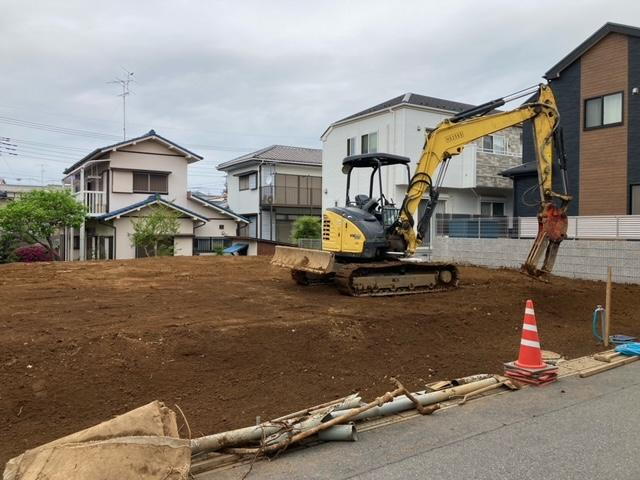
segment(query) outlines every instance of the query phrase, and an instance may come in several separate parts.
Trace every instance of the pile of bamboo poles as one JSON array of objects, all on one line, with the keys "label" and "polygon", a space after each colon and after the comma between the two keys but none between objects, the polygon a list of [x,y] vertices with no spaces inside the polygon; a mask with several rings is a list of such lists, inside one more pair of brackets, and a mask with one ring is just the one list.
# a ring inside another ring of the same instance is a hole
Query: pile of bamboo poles
[{"label": "pile of bamboo poles", "polygon": [[394,414],[415,408],[420,414],[429,414],[438,409],[440,403],[455,398],[462,398],[462,404],[470,397],[505,385],[505,377],[482,374],[455,380],[430,389],[414,393],[408,392],[401,383],[393,379],[394,389],[368,403],[363,402],[359,395],[355,394],[289,414],[257,425],[201,437],[191,440],[193,474],[219,467],[226,463],[233,463],[244,458],[256,458],[278,453],[293,445],[309,439],[315,439],[323,441],[357,441],[357,421]]}]

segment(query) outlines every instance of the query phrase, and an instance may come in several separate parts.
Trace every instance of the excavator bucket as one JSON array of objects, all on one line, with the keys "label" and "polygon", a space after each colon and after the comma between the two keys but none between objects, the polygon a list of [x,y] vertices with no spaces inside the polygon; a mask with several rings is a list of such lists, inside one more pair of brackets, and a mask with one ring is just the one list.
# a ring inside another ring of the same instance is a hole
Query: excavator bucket
[{"label": "excavator bucket", "polygon": [[[538,217],[538,233],[526,261],[522,266],[522,271],[526,274],[536,278],[544,278],[544,276],[552,271],[560,243],[567,237],[568,221],[567,216],[564,208],[559,208],[549,202],[542,210]],[[542,268],[538,269],[538,265],[543,252],[545,252]]]},{"label": "excavator bucket", "polygon": [[334,272],[335,257],[333,253],[320,250],[281,246],[276,246],[275,253],[271,261],[271,264],[289,269],[319,274],[326,274]]}]

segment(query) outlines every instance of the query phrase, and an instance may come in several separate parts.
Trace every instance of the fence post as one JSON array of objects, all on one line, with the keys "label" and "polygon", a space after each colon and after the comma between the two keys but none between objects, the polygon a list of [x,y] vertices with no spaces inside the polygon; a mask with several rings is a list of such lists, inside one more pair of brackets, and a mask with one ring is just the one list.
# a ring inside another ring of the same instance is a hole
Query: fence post
[{"label": "fence post", "polygon": [[481,217],[478,217],[478,239],[482,238],[481,237]]}]

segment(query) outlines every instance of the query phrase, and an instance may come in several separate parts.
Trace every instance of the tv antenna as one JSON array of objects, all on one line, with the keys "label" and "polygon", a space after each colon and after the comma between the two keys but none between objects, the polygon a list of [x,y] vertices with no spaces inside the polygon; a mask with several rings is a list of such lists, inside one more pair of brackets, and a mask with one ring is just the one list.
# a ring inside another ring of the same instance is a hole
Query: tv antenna
[{"label": "tv antenna", "polygon": [[131,92],[129,88],[130,83],[134,82],[133,77],[134,73],[127,70],[121,67],[126,74],[126,78],[121,78],[117,77],[112,81],[106,83],[113,84],[117,84],[121,85],[123,93],[116,95],[122,97],[123,109],[123,140],[126,140],[126,98]]}]

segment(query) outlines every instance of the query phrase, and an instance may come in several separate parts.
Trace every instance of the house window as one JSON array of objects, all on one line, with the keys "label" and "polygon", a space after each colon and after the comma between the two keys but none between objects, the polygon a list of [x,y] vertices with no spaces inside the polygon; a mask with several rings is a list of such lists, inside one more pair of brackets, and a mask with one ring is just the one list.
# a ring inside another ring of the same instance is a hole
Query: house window
[{"label": "house window", "polygon": [[631,185],[631,208],[630,215],[640,215],[640,185]]},{"label": "house window", "polygon": [[488,216],[486,217],[495,216],[504,216],[504,202],[481,202],[481,216]]},{"label": "house window", "polygon": [[488,135],[482,138],[482,151],[489,153],[497,153],[502,154],[506,153],[507,149],[507,144],[505,135]]},{"label": "house window", "polygon": [[239,176],[239,190],[243,191],[244,190],[253,190],[257,189],[257,173],[254,172],[249,174]]},{"label": "house window", "polygon": [[368,134],[362,135],[361,140],[361,154],[372,153],[376,153],[378,150],[378,136],[377,132],[373,132]]},{"label": "house window", "polygon": [[133,193],[151,193],[168,194],[168,174],[161,174],[142,172],[133,172]]},{"label": "house window", "polygon": [[612,94],[585,100],[584,128],[587,129],[604,127],[609,126],[621,125],[623,121],[623,92]]},{"label": "house window", "polygon": [[257,215],[243,215],[251,223],[247,224],[243,224],[239,228],[239,236],[244,237],[248,237],[257,238]]},{"label": "house window", "polygon": [[347,139],[347,156],[355,155],[356,153],[356,137],[352,137]]}]

